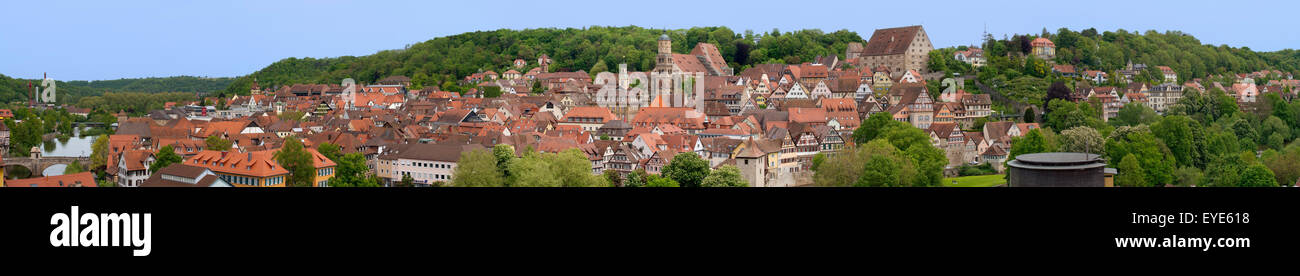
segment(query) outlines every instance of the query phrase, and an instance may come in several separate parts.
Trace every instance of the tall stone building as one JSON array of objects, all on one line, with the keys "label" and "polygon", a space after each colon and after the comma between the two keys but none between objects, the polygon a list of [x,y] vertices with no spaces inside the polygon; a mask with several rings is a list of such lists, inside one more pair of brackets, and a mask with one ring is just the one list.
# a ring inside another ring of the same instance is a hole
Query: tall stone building
[{"label": "tall stone building", "polygon": [[658,50],[655,67],[647,75],[640,72],[627,73],[625,66],[621,65],[619,75],[607,74],[598,74],[596,83],[604,86],[597,94],[597,105],[611,109],[626,116],[632,116],[642,107],[689,107],[703,113],[704,102],[704,76],[732,76],[735,72],[727,64],[715,45],[707,43],[697,43],[690,54],[677,54],[672,52],[672,41],[667,34],[660,36],[657,42]]},{"label": "tall stone building", "polygon": [[927,72],[928,54],[934,48],[922,26],[910,26],[875,30],[867,44],[857,53],[852,52],[858,47],[849,47],[846,57],[851,58],[855,57],[860,58],[859,64],[867,68],[885,67],[895,74],[915,70],[919,72]]},{"label": "tall stone building", "polygon": [[618,73],[604,72],[597,72],[594,84],[602,86],[597,92],[595,99],[597,106],[608,108],[614,113],[626,118],[635,117],[639,109],[646,107],[684,107],[693,108],[702,113],[704,105],[704,80],[706,76],[732,76],[734,71],[726,62],[715,45],[707,43],[697,43],[690,54],[678,54],[672,52],[672,41],[667,34],[660,36],[657,42],[658,51],[655,67],[648,72],[628,72],[626,64],[620,64]]},{"label": "tall stone building", "polygon": [[735,72],[726,62],[715,45],[701,42],[696,44],[689,54],[677,54],[672,52],[672,42],[668,35],[664,34],[658,40],[658,53],[655,68],[653,72],[660,73],[703,73],[709,76],[732,76]]}]

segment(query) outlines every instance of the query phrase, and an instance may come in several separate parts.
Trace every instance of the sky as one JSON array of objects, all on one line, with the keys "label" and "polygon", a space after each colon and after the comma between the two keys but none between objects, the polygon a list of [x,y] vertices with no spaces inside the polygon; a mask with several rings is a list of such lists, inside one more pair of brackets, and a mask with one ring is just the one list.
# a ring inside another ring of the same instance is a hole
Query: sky
[{"label": "sky", "polygon": [[6,1],[0,16],[0,74],[18,78],[40,78],[43,72],[58,80],[96,80],[172,76],[231,77],[249,74],[283,58],[360,56],[444,36],[481,30],[635,25],[644,27],[677,29],[695,26],[726,26],[738,32],[806,29],[851,30],[868,40],[874,29],[922,24],[937,48],[976,44],[985,30],[999,38],[1005,34],[1055,32],[1058,28],[1143,31],[1178,30],[1196,36],[1203,44],[1244,46],[1261,52],[1300,48],[1300,31],[1293,11],[1300,9],[1300,1],[1133,1],[1096,0],[1092,1],[943,1],[814,1],[699,1],[660,0],[656,1],[513,1],[292,0],[166,1],[136,0],[95,1],[38,0],[34,1]]}]

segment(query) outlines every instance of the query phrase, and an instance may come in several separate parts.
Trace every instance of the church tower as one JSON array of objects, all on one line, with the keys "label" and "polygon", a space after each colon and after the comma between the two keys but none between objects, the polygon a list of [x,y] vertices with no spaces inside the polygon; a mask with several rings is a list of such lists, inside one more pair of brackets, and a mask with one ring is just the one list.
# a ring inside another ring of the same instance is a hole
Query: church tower
[{"label": "church tower", "polygon": [[673,54],[671,48],[671,40],[667,34],[662,34],[658,40],[658,53],[656,66],[651,73],[650,97],[650,101],[646,106],[655,107],[672,107],[672,101],[674,82],[674,67]]},{"label": "church tower", "polygon": [[671,73],[674,65],[672,49],[671,48],[671,40],[667,34],[662,34],[658,40],[658,51],[656,67],[655,66],[654,72],[663,73]]}]

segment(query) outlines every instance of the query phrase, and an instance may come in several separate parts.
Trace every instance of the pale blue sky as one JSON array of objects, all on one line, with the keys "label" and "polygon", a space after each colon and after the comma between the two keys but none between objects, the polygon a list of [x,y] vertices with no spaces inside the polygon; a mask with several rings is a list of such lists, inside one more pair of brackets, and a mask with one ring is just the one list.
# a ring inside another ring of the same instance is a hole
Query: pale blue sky
[{"label": "pale blue sky", "polygon": [[684,28],[694,26],[727,26],[739,32],[748,29],[757,31],[811,29],[856,31],[865,39],[877,28],[923,24],[938,48],[976,43],[985,26],[997,37],[1010,33],[1039,33],[1044,27],[1054,32],[1057,28],[1112,30],[1179,30],[1192,34],[1205,43],[1247,47],[1268,51],[1300,47],[1300,27],[1295,15],[1300,8],[1296,1],[1113,1],[1109,0],[1075,1],[704,1],[400,1],[376,0],[155,1],[145,0],[86,1],[41,0],[37,1],[8,1],[0,15],[0,74],[23,78],[39,78],[43,71],[60,80],[93,80],[184,75],[209,76],[241,76],[286,57],[332,57],[346,55],[365,55],[443,36],[479,30],[563,27],[638,25],[653,28]]}]

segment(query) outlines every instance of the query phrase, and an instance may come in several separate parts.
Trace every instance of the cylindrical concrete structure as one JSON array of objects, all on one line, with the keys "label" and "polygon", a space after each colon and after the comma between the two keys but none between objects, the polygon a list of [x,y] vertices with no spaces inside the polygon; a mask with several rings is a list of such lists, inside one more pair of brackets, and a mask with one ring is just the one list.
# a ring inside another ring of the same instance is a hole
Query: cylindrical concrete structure
[{"label": "cylindrical concrete structure", "polygon": [[1104,176],[1105,161],[1097,154],[1081,153],[1055,152],[1051,153],[1039,153],[1018,155],[1014,160],[1007,163],[1008,169],[1008,186],[1013,187],[1104,187],[1105,183]]}]

